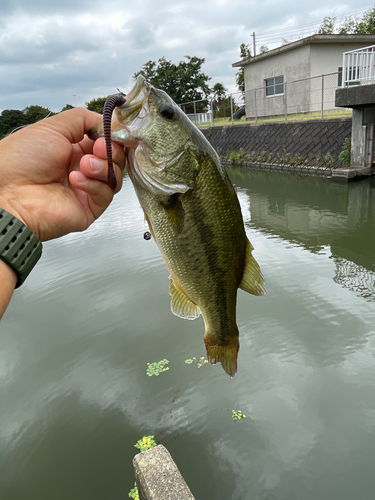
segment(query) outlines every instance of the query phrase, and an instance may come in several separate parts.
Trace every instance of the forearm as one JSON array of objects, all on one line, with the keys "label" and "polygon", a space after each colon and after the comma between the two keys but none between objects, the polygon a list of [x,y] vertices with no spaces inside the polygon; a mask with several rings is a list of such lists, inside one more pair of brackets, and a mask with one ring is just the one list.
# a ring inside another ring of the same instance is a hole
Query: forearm
[{"label": "forearm", "polygon": [[0,259],[0,320],[3,315],[9,303],[16,285],[17,280],[17,276],[13,271],[5,262]]}]

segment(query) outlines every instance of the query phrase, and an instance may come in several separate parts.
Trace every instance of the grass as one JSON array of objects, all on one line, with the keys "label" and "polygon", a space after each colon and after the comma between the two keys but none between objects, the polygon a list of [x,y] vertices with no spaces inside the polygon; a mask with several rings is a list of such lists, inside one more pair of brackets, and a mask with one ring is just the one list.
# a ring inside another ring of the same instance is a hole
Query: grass
[{"label": "grass", "polygon": [[[285,114],[258,118],[257,122],[254,118],[247,120],[243,117],[239,120],[233,120],[233,125],[238,125],[258,123],[281,122],[285,122]],[[315,112],[287,114],[287,121],[321,120],[321,111],[315,111]],[[344,109],[336,109],[324,111],[323,118],[324,119],[343,118],[352,117],[352,110],[343,108]],[[225,126],[232,125],[232,122],[230,118],[218,118],[214,119],[214,126]],[[212,122],[198,124],[198,128],[208,128],[212,127]]]}]

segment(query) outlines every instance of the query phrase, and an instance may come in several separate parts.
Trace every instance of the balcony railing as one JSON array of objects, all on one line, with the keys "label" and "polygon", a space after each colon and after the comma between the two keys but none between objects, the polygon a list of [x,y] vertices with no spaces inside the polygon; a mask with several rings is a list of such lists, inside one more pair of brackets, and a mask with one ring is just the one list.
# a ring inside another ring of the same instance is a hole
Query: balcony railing
[{"label": "balcony railing", "polygon": [[342,83],[342,87],[357,85],[366,85],[375,83],[375,45],[367,47],[343,53]]}]

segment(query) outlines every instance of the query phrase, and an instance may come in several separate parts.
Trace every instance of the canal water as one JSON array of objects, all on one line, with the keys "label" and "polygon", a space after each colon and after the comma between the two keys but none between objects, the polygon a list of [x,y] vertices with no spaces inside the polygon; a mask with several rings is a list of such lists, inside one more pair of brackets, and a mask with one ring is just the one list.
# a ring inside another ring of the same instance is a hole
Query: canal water
[{"label": "canal water", "polygon": [[[132,459],[137,451],[134,445],[143,436],[152,435],[170,451],[197,500],[373,500],[375,486],[375,183],[369,180],[345,185],[321,178],[246,170],[233,170],[229,172],[237,190],[248,235],[268,285],[265,297],[253,297],[239,290],[237,316],[241,343],[238,374],[231,380],[219,366],[188,364],[184,360],[205,356],[202,318],[187,322],[172,315],[169,305],[168,274],[153,240],[145,242],[143,235],[147,227],[129,179],[105,215],[83,234],[74,234],[45,244],[42,259],[22,288],[17,290],[0,325],[0,499],[6,500],[124,500],[134,485]],[[152,377],[146,376],[147,363],[169,359],[169,370]],[[247,416],[240,421],[232,420],[232,410],[240,410]]]}]

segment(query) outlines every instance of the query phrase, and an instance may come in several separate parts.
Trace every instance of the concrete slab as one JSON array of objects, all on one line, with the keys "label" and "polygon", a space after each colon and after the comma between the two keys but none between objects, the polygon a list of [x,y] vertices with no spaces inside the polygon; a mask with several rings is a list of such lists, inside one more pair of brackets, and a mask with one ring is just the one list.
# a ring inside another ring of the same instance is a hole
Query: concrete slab
[{"label": "concrete slab", "polygon": [[371,175],[371,167],[366,167],[364,168],[338,168],[332,170],[332,180],[342,181],[347,182],[350,180],[357,178],[366,177]]},{"label": "concrete slab", "polygon": [[354,108],[359,107],[374,106],[375,100],[375,84],[369,85],[350,86],[336,89],[335,100],[335,106],[337,107]]},{"label": "concrete slab", "polygon": [[136,481],[140,500],[195,500],[191,492],[167,449],[161,445],[158,446],[136,455],[133,460]]}]

